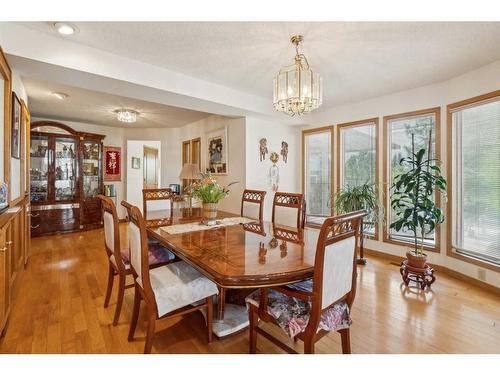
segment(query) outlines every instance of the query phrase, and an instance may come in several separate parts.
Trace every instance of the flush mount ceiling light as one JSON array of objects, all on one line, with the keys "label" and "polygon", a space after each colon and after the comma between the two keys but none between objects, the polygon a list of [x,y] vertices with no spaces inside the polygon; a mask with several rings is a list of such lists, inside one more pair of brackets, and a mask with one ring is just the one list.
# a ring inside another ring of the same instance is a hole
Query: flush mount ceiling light
[{"label": "flush mount ceiling light", "polygon": [[71,35],[77,32],[78,29],[73,25],[69,23],[63,22],[57,22],[53,24],[53,25],[57,32],[63,35]]},{"label": "flush mount ceiling light", "polygon": [[119,109],[114,111],[114,113],[116,113],[118,121],[128,123],[133,123],[137,121],[137,116],[140,114],[136,111],[131,109],[122,108],[124,109]]},{"label": "flush mount ceiling light", "polygon": [[295,46],[296,54],[294,64],[281,68],[277,76],[274,80],[273,101],[273,105],[274,109],[292,116],[297,114],[302,115],[320,107],[322,103],[322,77],[317,73],[313,73],[305,56],[299,52],[298,48],[303,39],[301,35],[291,36],[291,43]]},{"label": "flush mount ceiling light", "polygon": [[63,100],[69,97],[69,95],[63,92],[52,92],[52,96],[53,95],[58,98],[58,99]]}]

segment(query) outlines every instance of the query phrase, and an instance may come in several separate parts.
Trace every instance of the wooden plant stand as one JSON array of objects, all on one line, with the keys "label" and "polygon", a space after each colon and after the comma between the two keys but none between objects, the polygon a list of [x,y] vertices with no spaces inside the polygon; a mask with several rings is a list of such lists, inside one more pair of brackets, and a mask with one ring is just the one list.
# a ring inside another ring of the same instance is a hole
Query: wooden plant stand
[{"label": "wooden plant stand", "polygon": [[418,284],[423,291],[427,285],[428,287],[435,282],[434,270],[427,265],[423,268],[416,268],[409,265],[407,260],[404,260],[401,264],[400,268],[400,272],[404,282],[408,287],[410,280]]}]

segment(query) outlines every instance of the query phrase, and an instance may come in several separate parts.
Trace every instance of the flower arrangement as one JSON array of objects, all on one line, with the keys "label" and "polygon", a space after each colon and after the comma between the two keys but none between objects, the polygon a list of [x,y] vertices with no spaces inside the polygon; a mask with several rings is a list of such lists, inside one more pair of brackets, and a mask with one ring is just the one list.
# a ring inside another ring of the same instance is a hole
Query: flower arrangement
[{"label": "flower arrangement", "polygon": [[230,191],[228,187],[238,182],[233,182],[225,186],[221,186],[217,181],[215,177],[211,176],[210,172],[206,173],[201,173],[202,178],[198,181],[193,182],[188,188],[190,195],[201,200],[204,203],[217,203],[228,195]]}]

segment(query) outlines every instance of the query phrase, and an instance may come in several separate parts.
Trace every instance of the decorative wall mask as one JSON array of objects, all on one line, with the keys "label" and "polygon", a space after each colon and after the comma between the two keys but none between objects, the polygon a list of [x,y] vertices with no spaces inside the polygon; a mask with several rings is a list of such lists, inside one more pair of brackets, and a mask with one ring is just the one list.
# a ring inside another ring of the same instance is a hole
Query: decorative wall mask
[{"label": "decorative wall mask", "polygon": [[285,163],[287,163],[288,147],[288,143],[284,141],[282,141],[281,144],[281,152],[282,158]]},{"label": "decorative wall mask", "polygon": [[267,139],[265,138],[261,138],[259,142],[259,146],[260,160],[261,161],[265,160],[266,156],[266,155],[268,152],[267,143]]}]

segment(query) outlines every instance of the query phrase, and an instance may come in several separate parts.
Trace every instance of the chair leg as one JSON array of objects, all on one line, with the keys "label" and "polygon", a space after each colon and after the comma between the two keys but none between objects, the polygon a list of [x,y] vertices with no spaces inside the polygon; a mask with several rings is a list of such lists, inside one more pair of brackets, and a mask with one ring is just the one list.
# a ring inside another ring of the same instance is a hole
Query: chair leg
[{"label": "chair leg", "polygon": [[136,285],[135,287],[134,302],[131,322],[128,337],[128,341],[132,341],[133,340],[137,324],[139,313],[141,301],[141,295]]},{"label": "chair leg", "polygon": [[258,317],[257,308],[253,305],[248,306],[250,307],[248,311],[249,315],[249,353],[251,354],[255,354],[256,352],[257,334],[256,328],[258,324]]},{"label": "chair leg", "polygon": [[125,275],[119,275],[119,285],[117,303],[113,322],[113,326],[116,326],[118,322],[122,307],[124,297],[125,289],[125,284],[126,280],[125,279]]},{"label": "chair leg", "polygon": [[153,340],[155,332],[155,324],[156,320],[154,316],[150,316],[148,320],[146,339],[144,351],[144,354],[150,354],[152,349]]},{"label": "chair leg", "polygon": [[213,297],[211,297],[213,296],[207,297],[206,301],[207,305],[207,335],[208,343],[212,342],[213,331],[212,327],[213,315]]},{"label": "chair leg", "polygon": [[304,354],[314,354],[315,350],[315,347],[312,335],[311,337],[306,337],[304,340]]},{"label": "chair leg", "polygon": [[115,274],[114,270],[110,262],[109,267],[108,280],[106,294],[104,302],[104,308],[108,307],[112,291],[114,278]]},{"label": "chair leg", "polygon": [[339,331],[340,335],[341,335],[342,353],[345,354],[351,354],[350,337],[350,331],[348,327],[347,329],[343,329]]}]

